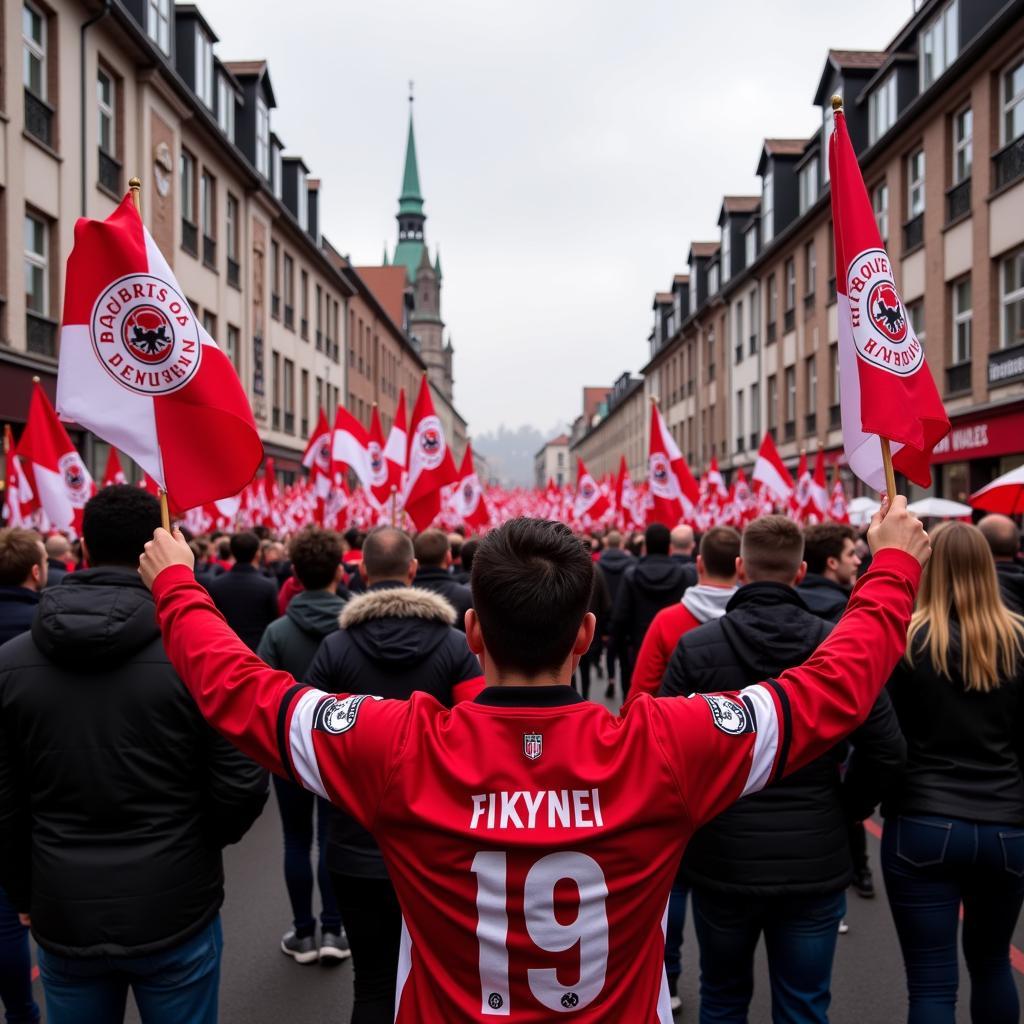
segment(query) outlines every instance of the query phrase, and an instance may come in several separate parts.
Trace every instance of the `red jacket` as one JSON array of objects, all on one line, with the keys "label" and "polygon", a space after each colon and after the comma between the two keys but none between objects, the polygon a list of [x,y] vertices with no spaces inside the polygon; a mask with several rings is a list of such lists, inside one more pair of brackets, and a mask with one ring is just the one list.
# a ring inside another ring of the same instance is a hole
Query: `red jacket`
[{"label": "red jacket", "polygon": [[570,1009],[575,1024],[622,1021],[650,1024],[672,1019],[664,971],[663,913],[679,860],[690,834],[737,800],[820,756],[862,723],[903,653],[921,567],[903,552],[884,550],[857,584],[844,617],[805,664],[738,692],[656,700],[640,694],[617,717],[600,705],[582,700],[569,686],[493,687],[450,709],[424,693],[405,701],[323,693],[269,668],[240,642],[186,566],[172,566],[152,586],[167,654],[209,722],[246,755],[334,803],[374,833],[403,911],[395,1021],[399,1024],[474,1024],[499,1014],[510,1024],[537,1024]]},{"label": "red jacket", "polygon": [[645,635],[636,660],[630,685],[630,696],[642,692],[657,696],[664,673],[679,640],[686,632],[702,624],[681,601],[658,612]]}]

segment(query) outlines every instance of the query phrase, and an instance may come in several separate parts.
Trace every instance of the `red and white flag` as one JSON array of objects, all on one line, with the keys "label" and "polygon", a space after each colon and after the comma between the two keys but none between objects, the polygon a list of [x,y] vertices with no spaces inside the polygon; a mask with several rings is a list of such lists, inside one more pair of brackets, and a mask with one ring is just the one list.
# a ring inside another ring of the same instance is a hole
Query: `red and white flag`
[{"label": "red and white flag", "polygon": [[757,515],[757,504],[742,468],[738,468],[730,493],[730,502],[732,506],[736,525],[744,524]]},{"label": "red and white flag", "polygon": [[582,459],[578,457],[577,462],[577,485],[573,511],[576,520],[582,523],[586,517],[590,522],[597,520],[610,509],[610,502],[587,469]]},{"label": "red and white flag", "polygon": [[327,497],[331,486],[331,460],[332,436],[325,412],[321,407],[318,416],[317,424],[303,455],[302,465],[309,470],[309,481],[318,499],[322,500]]},{"label": "red and white flag", "polygon": [[344,473],[347,468],[352,470],[363,487],[368,489],[372,484],[372,475],[369,452],[369,435],[357,418],[343,406],[339,405],[336,411],[333,433],[332,452],[332,469]]},{"label": "red and white flag", "polygon": [[4,504],[4,524],[9,527],[27,527],[30,523],[33,512],[39,507],[34,497],[30,481],[22,467],[13,438],[13,434],[10,424],[4,424],[4,450],[6,458],[6,478]]},{"label": "red and white flag", "polygon": [[845,524],[849,524],[849,516],[845,492],[839,470],[838,459],[834,465],[833,480],[828,507],[828,518],[836,522]]},{"label": "red and white flag", "polygon": [[418,531],[425,530],[441,511],[441,488],[458,480],[458,473],[446,439],[442,423],[435,412],[426,375],[424,375],[412,415],[408,459],[408,479],[405,509]]},{"label": "red and white flag", "polygon": [[635,518],[637,495],[629,474],[626,458],[623,454],[620,458],[619,472],[616,480],[615,493],[616,515],[624,530],[629,530],[643,525],[643,521]]},{"label": "red and white flag", "polygon": [[172,504],[186,509],[238,493],[257,471],[264,452],[249,405],[231,362],[197,321],[172,272],[140,218],[129,194],[106,221],[81,219],[75,224],[75,245],[68,260],[57,388],[57,406],[63,418],[76,421],[133,458],[167,493]]},{"label": "red and white flag", "polygon": [[823,449],[819,447],[817,451],[814,470],[810,486],[809,511],[814,514],[819,522],[824,521],[827,515],[829,500],[829,494],[826,481],[825,466],[825,454]]},{"label": "red and white flag", "polygon": [[876,490],[886,490],[879,437],[890,439],[894,468],[922,487],[930,485],[930,459],[933,448],[950,430],[949,420],[925,359],[924,348],[915,333],[895,285],[891,263],[882,244],[872,207],[848,133],[842,110],[835,113],[829,156],[834,230],[838,312],[840,392],[844,449],[852,473]]},{"label": "red and white flag", "polygon": [[794,492],[794,485],[792,477],[782,461],[770,433],[765,432],[752,475],[752,480],[756,483],[760,483],[763,489],[778,503],[787,504]]},{"label": "red and white flag", "polygon": [[790,510],[792,518],[802,522],[806,517],[810,501],[811,489],[811,477],[805,450],[801,450],[794,491],[790,500]]},{"label": "red and white flag", "polygon": [[110,446],[104,474],[101,485],[103,487],[126,484],[127,480],[121,464],[118,452],[116,448]]},{"label": "red and white flag", "polygon": [[684,516],[691,516],[700,499],[700,489],[665,423],[657,403],[652,401],[651,408],[648,472],[649,491],[647,509],[647,523],[658,522],[673,528]]},{"label": "red and white flag", "polygon": [[73,445],[40,383],[36,381],[33,388],[27,423],[17,448],[22,468],[31,484],[35,499],[54,529],[77,535],[81,532],[82,512],[86,503],[96,490],[94,483],[79,454]]},{"label": "red and white flag", "polygon": [[400,391],[394,422],[390,430],[384,452],[388,467],[388,480],[389,490],[393,488],[397,494],[401,495],[404,485],[404,476],[407,468],[408,448],[408,440],[406,422],[406,399],[404,387]]},{"label": "red and white flag", "polygon": [[383,507],[391,497],[389,470],[385,454],[385,444],[378,406],[375,401],[372,406],[371,423],[368,440],[368,452],[371,477],[370,492],[378,504]]},{"label": "red and white flag", "polygon": [[459,480],[453,496],[453,503],[456,514],[467,526],[480,530],[490,525],[491,516],[486,504],[484,492],[475,469],[471,444],[467,443],[459,473]]},{"label": "red and white flag", "polygon": [[707,473],[707,484],[709,495],[720,500],[726,499],[729,493],[718,465],[717,456],[712,455]]}]

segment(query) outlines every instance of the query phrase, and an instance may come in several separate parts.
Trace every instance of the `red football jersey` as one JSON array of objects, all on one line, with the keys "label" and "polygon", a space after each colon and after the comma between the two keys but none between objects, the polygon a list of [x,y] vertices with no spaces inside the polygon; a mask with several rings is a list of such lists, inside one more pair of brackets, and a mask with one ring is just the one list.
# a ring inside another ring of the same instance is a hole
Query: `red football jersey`
[{"label": "red football jersey", "polygon": [[691,832],[742,796],[818,757],[862,721],[902,653],[920,571],[916,560],[898,551],[881,551],[855,588],[843,619],[805,665],[738,693],[662,699],[638,696],[618,716],[579,698],[568,686],[492,688],[449,710],[424,693],[405,701],[328,694],[297,684],[288,674],[270,670],[237,639],[187,568],[173,567],[160,574],[153,588],[168,654],[210,722],[249,756],[332,801],[366,826],[379,842],[405,916],[395,1009],[398,1024],[490,1021],[542,1022],[564,1013],[581,1022],[672,1022],[663,962],[666,901],[681,854]]}]

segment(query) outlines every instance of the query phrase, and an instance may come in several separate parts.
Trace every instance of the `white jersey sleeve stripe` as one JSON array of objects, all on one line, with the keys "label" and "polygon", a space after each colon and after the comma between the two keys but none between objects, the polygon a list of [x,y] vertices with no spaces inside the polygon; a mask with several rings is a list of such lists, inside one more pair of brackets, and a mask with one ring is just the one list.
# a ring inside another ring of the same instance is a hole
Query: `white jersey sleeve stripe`
[{"label": "white jersey sleeve stripe", "polygon": [[750,771],[741,795],[746,795],[761,790],[769,780],[778,750],[780,734],[778,716],[774,699],[770,691],[762,685],[755,685],[744,688],[739,695],[753,706],[756,722],[756,735]]},{"label": "white jersey sleeve stripe", "polygon": [[313,743],[313,725],[318,704],[328,696],[317,689],[309,689],[295,701],[288,730],[288,745],[291,762],[298,780],[302,786],[323,798],[329,799],[323,784]]},{"label": "white jersey sleeve stripe", "polygon": [[396,982],[396,990],[394,1020],[398,1020],[403,992],[412,969],[412,941],[403,915],[400,941],[399,958]]}]

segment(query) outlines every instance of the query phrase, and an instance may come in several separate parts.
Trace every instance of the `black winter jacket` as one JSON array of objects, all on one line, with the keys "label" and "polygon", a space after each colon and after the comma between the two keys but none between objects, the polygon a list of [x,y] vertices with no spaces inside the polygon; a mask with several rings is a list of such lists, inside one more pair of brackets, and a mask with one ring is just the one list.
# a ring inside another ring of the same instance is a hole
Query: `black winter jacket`
[{"label": "black winter jacket", "polygon": [[238,841],[260,813],[268,792],[266,773],[209,728],[165,655],[151,596],[134,569],[96,568],[70,574],[59,586],[43,591],[33,629],[0,649],[0,882],[19,911],[31,913],[33,935],[46,950],[68,957],[146,956],[183,942],[213,920],[223,900],[222,846]]},{"label": "black winter jacket", "polygon": [[21,586],[2,586],[0,590],[0,645],[28,630],[34,620],[40,597],[40,593]]},{"label": "black winter jacket", "polygon": [[277,584],[265,576],[253,565],[235,564],[230,570],[207,583],[207,589],[217,608],[242,641],[255,653],[265,628],[278,617]]},{"label": "black winter jacket", "polygon": [[1017,562],[1001,562],[995,562],[999,584],[1004,603],[1012,611],[1024,615],[1024,566]]},{"label": "black winter jacket", "polygon": [[611,631],[621,651],[632,650],[634,655],[638,651],[646,632],[658,611],[679,601],[691,581],[690,566],[679,563],[667,555],[647,555],[625,570],[612,615]]},{"label": "black winter jacket", "polygon": [[[326,692],[368,694],[390,699],[408,699],[416,690],[430,693],[446,706],[451,706],[454,685],[481,676],[480,664],[467,645],[465,636],[453,628],[454,612],[449,602],[428,591],[383,581],[348,602],[340,615],[341,628],[324,639],[303,681]],[[388,877],[379,849],[369,832],[342,811],[332,811],[327,860],[330,870],[361,877],[384,878]]]},{"label": "black winter jacket", "polygon": [[346,601],[336,594],[325,590],[315,591],[301,591],[289,602],[286,613],[267,627],[257,650],[257,655],[272,667],[286,671],[298,680],[303,681],[323,639],[339,629],[339,618]]},{"label": "black winter jacket", "polygon": [[1024,825],[1024,778],[1022,756],[1024,749],[1024,667],[991,692],[966,691],[959,668],[961,659],[958,621],[954,618],[950,623],[952,639],[949,661],[952,679],[941,676],[928,655],[926,631],[915,637],[912,665],[901,660],[889,683],[889,691],[908,746],[907,766],[883,803],[883,815],[909,814],[928,815],[1015,826]]},{"label": "black winter jacket", "polygon": [[607,584],[612,604],[616,602],[624,574],[629,567],[636,564],[636,559],[627,552],[620,548],[609,548],[602,551],[597,563],[599,569],[602,573]]},{"label": "black winter jacket", "polygon": [[420,567],[413,582],[413,587],[440,595],[451,604],[455,612],[454,627],[465,633],[465,612],[471,608],[473,603],[470,588],[460,583],[445,569],[434,567]]},{"label": "black winter jacket", "polygon": [[832,623],[837,622],[845,610],[850,596],[851,590],[819,574],[807,573],[797,588],[797,592],[811,612]]},{"label": "black winter jacket", "polygon": [[[834,892],[847,886],[853,874],[847,835],[848,821],[865,817],[881,794],[859,792],[850,802],[869,809],[850,816],[841,792],[840,767],[847,754],[847,743],[843,743],[774,786],[743,799],[694,834],[682,859],[682,876],[692,884],[735,894],[770,896]],[[743,585],[728,603],[726,614],[683,635],[666,671],[661,694],[673,696],[741,689],[804,662],[831,631],[832,625],[809,612],[795,589],[769,581]],[[901,768],[906,750],[888,697],[882,693],[864,725],[851,736],[859,760],[868,763],[857,772],[864,786],[880,785],[887,769],[891,773]]]}]

